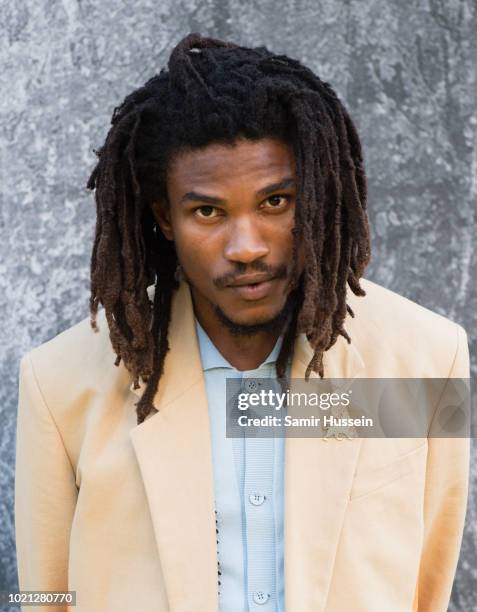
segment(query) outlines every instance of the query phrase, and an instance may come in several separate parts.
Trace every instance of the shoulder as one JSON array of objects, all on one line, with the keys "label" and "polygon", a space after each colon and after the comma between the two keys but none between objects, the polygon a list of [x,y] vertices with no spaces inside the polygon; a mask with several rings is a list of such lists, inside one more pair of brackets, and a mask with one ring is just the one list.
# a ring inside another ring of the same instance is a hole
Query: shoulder
[{"label": "shoulder", "polygon": [[53,338],[29,351],[22,359],[21,372],[29,372],[32,384],[37,385],[45,402],[54,414],[64,412],[64,404],[79,406],[89,404],[83,400],[105,394],[112,388],[129,388],[131,377],[122,364],[115,366],[116,357],[110,341],[109,330],[103,308],[98,313],[97,319],[98,331],[92,330],[89,317],[65,330]]},{"label": "shoulder", "polygon": [[34,365],[41,370],[48,365],[50,373],[55,366],[63,370],[69,367],[76,369],[87,366],[93,362],[99,362],[115,356],[110,343],[108,325],[102,308],[97,316],[98,332],[94,331],[91,326],[89,317],[85,318],[76,324],[65,330],[49,340],[34,348],[23,359],[30,358]]},{"label": "shoulder", "polygon": [[[364,297],[356,296],[349,290],[347,300],[355,315],[355,318],[347,317],[345,327],[362,355],[365,362],[372,370],[381,371],[386,368],[395,375],[414,377],[446,377],[451,375],[454,364],[458,360],[465,362],[468,358],[467,336],[463,327],[448,318],[374,282],[367,279],[361,279],[361,285],[366,293]],[[458,375],[464,377],[468,376],[465,363],[461,363],[462,367]]]}]

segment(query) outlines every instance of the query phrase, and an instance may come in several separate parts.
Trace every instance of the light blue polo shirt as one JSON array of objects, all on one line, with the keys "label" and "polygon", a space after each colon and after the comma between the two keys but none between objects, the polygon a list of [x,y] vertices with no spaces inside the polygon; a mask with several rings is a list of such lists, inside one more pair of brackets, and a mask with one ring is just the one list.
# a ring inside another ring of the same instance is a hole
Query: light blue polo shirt
[{"label": "light blue polo shirt", "polygon": [[219,606],[220,612],[284,612],[284,575],[283,530],[284,522],[283,499],[284,483],[283,479],[285,439],[281,438],[226,438],[226,377],[241,378],[245,386],[248,378],[275,378],[275,364],[284,336],[279,337],[268,358],[255,370],[240,371],[231,366],[217,349],[196,318],[196,327],[208,400],[208,407],[213,460],[217,537]]}]

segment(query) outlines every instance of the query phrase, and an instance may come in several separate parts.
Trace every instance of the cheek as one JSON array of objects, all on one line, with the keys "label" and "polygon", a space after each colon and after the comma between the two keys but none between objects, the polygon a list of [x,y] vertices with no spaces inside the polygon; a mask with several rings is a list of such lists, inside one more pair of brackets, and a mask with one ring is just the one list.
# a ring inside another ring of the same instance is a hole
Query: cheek
[{"label": "cheek", "polygon": [[183,223],[175,228],[174,235],[175,246],[178,257],[185,270],[200,270],[204,269],[211,271],[214,262],[219,261],[221,254],[221,242],[220,237],[217,232],[206,231],[192,224]]},{"label": "cheek", "polygon": [[293,247],[293,236],[292,231],[295,225],[293,216],[291,216],[276,221],[270,229],[270,234],[273,244],[277,246],[281,250],[286,250],[287,252],[291,252]]}]

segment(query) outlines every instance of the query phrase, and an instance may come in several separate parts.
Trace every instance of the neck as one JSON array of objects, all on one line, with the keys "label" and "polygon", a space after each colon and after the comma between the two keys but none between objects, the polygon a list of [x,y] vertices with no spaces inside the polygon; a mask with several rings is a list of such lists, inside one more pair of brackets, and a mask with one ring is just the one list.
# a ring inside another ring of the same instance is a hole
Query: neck
[{"label": "neck", "polygon": [[238,337],[232,335],[223,328],[219,331],[213,328],[208,328],[207,324],[197,317],[203,328],[217,349],[230,364],[239,371],[253,370],[260,366],[270,353],[275,345],[279,335],[278,333],[274,334],[260,332],[248,337]]}]

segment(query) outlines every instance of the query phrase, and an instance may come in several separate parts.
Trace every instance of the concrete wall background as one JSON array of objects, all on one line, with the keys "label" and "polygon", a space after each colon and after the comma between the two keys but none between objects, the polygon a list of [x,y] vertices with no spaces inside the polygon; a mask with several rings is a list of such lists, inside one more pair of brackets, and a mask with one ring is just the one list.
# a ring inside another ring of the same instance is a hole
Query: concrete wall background
[{"label": "concrete wall background", "polygon": [[[477,6],[473,0],[429,0],[409,2],[341,0],[186,0],[101,0],[3,0],[0,6],[0,82],[3,94],[0,103],[1,182],[0,195],[0,348],[0,420],[0,590],[17,588],[14,542],[13,492],[18,363],[22,354],[88,315],[88,267],[94,224],[93,198],[84,185],[96,159],[91,149],[102,144],[113,108],[130,92],[163,66],[173,45],[186,33],[196,31],[250,45],[262,44],[302,60],[333,85],[348,108],[362,135],[370,187],[369,201],[374,254],[366,276],[464,325],[471,340],[473,375],[477,370],[477,285],[471,271],[476,269],[477,131],[477,37]],[[465,535],[450,610],[472,612],[477,596],[477,459],[474,445],[471,490]]]}]

